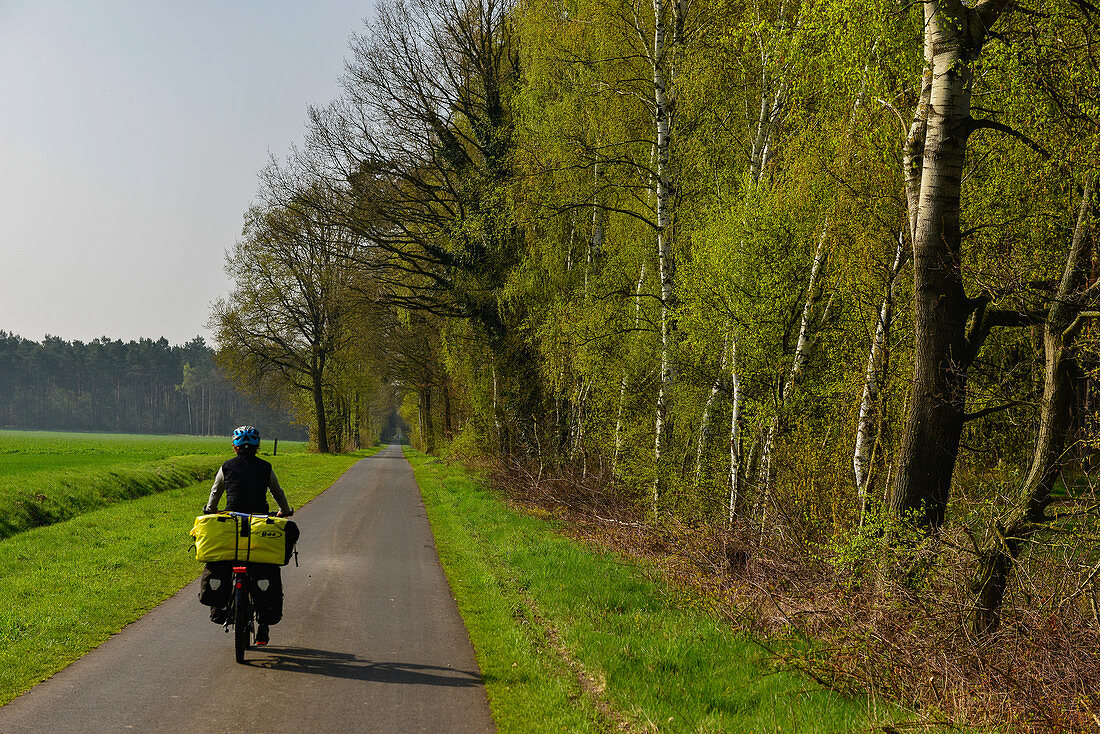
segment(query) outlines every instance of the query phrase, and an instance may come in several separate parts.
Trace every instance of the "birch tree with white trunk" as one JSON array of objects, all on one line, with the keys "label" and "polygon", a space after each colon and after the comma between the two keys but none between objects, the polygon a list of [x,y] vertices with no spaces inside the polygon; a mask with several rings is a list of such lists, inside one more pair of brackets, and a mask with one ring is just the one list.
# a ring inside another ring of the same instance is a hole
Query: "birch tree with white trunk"
[{"label": "birch tree with white trunk", "polygon": [[885,368],[884,363],[894,311],[894,291],[898,277],[909,258],[905,234],[899,231],[893,263],[888,274],[882,303],[877,311],[875,325],[864,375],[864,383],[859,408],[853,456],[853,468],[861,517],[861,521],[867,509],[868,493],[874,451],[878,437],[873,432],[882,378]]},{"label": "birch tree with white trunk", "polygon": [[660,294],[660,370],[656,409],[654,450],[655,470],[651,501],[651,512],[656,513],[666,471],[669,437],[672,431],[671,400],[676,377],[675,348],[677,327],[675,314],[677,303],[676,280],[676,259],[674,244],[675,191],[673,149],[676,59],[683,41],[688,4],[685,0],[652,0],[652,43],[646,38],[645,25],[635,11],[634,24],[652,75],[652,109],[656,166],[651,177],[654,193],[657,266]]},{"label": "birch tree with white trunk", "polygon": [[925,65],[919,103],[904,150],[906,190],[912,232],[914,267],[914,373],[893,486],[887,504],[895,515],[912,519],[921,527],[933,531],[943,524],[965,416],[967,371],[988,328],[979,309],[980,299],[970,299],[964,289],[961,254],[960,200],[968,137],[975,129],[998,125],[972,118],[971,99],[974,81],[974,66],[994,24],[1013,4],[1008,0],[984,0],[968,6],[959,0],[934,0],[923,4]]},{"label": "birch tree with white trunk", "polygon": [[[748,181],[746,195],[750,195],[759,187],[774,153],[775,142],[787,102],[789,64],[775,64],[776,46],[783,41],[784,33],[788,27],[787,19],[788,5],[782,2],[776,14],[776,32],[770,35],[757,34],[756,41],[759,58],[757,105],[758,112],[749,133],[751,144],[747,161]],[[736,358],[739,334],[728,321],[723,333],[723,345],[719,369],[701,415],[694,484],[697,488],[700,484],[714,406],[727,372],[731,387],[731,422],[728,443],[730,462],[729,474],[730,496],[729,508],[731,525],[739,489],[742,470],[740,373]],[[748,95],[745,101],[746,110],[754,104]],[[746,249],[743,241],[739,244],[741,253]],[[756,14],[756,23],[760,25],[759,8]]]}]

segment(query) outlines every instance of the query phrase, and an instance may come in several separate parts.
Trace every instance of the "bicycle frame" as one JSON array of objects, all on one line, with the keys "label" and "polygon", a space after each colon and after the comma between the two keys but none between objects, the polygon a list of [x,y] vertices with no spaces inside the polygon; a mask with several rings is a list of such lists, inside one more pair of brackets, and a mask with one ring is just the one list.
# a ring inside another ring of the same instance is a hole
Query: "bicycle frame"
[{"label": "bicycle frame", "polygon": [[230,626],[234,626],[234,645],[236,661],[240,663],[244,663],[244,653],[252,644],[255,635],[254,612],[246,566],[234,566],[231,578],[231,592],[229,604],[229,612],[224,624],[227,633]]}]

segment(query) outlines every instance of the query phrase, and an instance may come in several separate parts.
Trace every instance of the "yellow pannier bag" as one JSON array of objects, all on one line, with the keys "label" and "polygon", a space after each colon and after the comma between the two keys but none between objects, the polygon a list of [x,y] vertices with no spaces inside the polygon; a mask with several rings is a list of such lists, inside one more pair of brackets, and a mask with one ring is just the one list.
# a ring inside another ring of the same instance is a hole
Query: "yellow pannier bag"
[{"label": "yellow pannier bag", "polygon": [[261,516],[240,517],[226,513],[204,515],[197,517],[190,534],[195,542],[196,560],[203,562],[228,561],[263,563],[286,565],[289,561],[299,534],[296,524],[284,518]]}]

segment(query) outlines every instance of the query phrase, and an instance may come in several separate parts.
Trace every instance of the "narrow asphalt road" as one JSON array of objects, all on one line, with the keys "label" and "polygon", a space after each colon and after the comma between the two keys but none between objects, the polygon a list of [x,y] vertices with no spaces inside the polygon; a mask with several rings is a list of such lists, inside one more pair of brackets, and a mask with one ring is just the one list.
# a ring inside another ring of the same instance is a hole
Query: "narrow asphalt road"
[{"label": "narrow asphalt road", "polygon": [[198,603],[195,582],[59,674],[0,709],[0,734],[86,732],[294,732],[491,732],[495,730],[472,647],[436,555],[434,542],[411,470],[398,446],[392,446],[356,464],[335,484],[294,516],[303,531],[299,543],[300,567],[288,566],[283,573],[285,596],[283,621],[271,629],[271,645],[246,652],[246,666],[234,662],[232,637],[208,619],[208,610]]}]

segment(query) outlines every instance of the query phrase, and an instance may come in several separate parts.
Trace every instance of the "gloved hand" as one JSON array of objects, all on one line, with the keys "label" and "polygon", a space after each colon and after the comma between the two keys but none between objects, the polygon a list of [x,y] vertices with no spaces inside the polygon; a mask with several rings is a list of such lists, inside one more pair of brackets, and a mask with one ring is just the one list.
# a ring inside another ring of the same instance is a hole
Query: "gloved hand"
[{"label": "gloved hand", "polygon": [[202,509],[203,514],[214,514],[218,511],[215,507],[206,506]]}]

